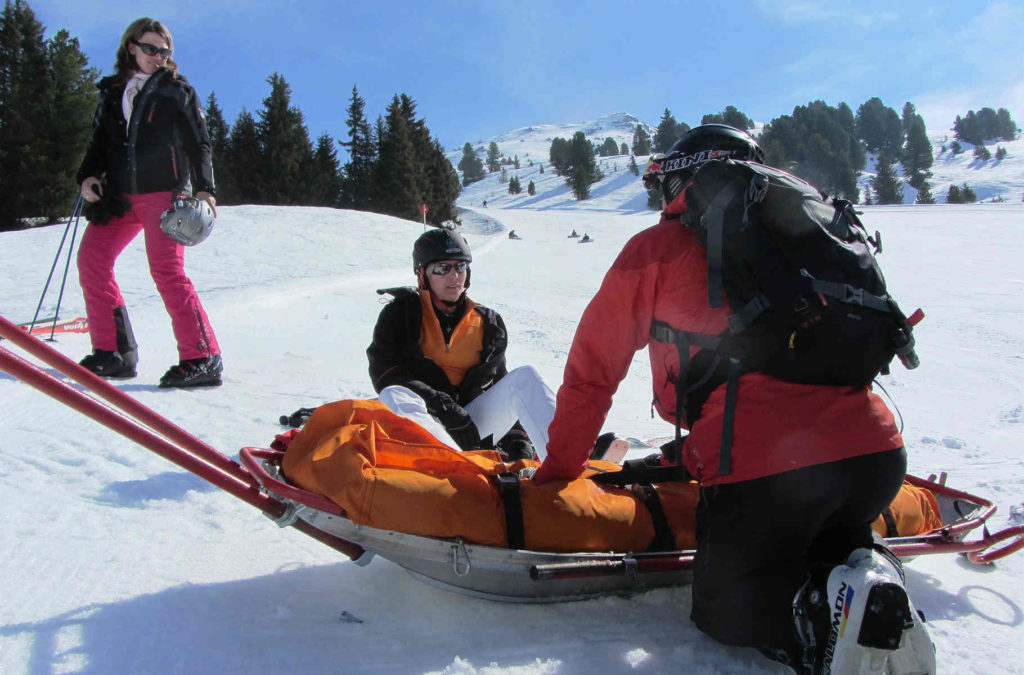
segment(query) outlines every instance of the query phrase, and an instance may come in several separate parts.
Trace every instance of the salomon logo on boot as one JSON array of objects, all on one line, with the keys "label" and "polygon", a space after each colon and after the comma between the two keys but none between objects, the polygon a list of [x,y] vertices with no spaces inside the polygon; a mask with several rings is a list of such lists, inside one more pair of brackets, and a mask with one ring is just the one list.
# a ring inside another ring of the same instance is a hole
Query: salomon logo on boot
[{"label": "salomon logo on boot", "polygon": [[883,673],[894,675],[935,674],[934,648],[923,622],[914,610],[905,590],[899,560],[887,552],[863,548],[854,551],[844,565],[836,566],[829,575],[826,586],[826,595],[830,616],[825,637],[819,633],[820,625],[815,627],[815,642],[824,637],[823,649],[819,650],[815,672],[826,674],[846,674]]}]

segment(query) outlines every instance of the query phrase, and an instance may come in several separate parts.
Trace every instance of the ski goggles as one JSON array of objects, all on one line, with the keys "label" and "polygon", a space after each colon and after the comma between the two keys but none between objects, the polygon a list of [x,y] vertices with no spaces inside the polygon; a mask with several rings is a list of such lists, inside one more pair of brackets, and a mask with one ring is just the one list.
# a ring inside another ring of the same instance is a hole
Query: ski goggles
[{"label": "ski goggles", "polygon": [[433,263],[430,268],[430,274],[438,276],[444,276],[448,274],[453,270],[461,274],[467,271],[469,263],[465,261],[459,261],[455,263]]},{"label": "ski goggles", "polygon": [[663,165],[665,157],[662,153],[652,154],[643,173],[643,184],[646,190],[661,190],[666,202],[671,203],[679,194],[692,174],[693,170],[683,171],[678,170],[666,172]]},{"label": "ski goggles", "polygon": [[163,59],[168,59],[172,56],[173,52],[170,48],[161,48],[151,44],[137,41],[132,39],[130,42],[138,47],[148,56],[158,56]]}]

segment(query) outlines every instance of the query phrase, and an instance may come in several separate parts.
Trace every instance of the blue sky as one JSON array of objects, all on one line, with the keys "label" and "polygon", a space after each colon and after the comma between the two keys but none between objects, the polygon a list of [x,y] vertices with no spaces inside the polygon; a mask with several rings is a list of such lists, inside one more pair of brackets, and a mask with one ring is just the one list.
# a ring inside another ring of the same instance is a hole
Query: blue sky
[{"label": "blue sky", "polygon": [[133,19],[147,15],[165,22],[175,38],[176,61],[205,100],[212,89],[230,124],[244,106],[255,115],[269,91],[268,76],[279,71],[291,86],[294,103],[303,111],[312,139],[323,133],[343,139],[345,110],[355,84],[373,122],[397,92],[410,95],[435,137],[448,149],[531,124],[585,122],[612,112],[627,112],[655,125],[667,107],[679,121],[697,125],[702,115],[733,105],[763,123],[816,99],[857,107],[875,95],[899,113],[905,101],[913,101],[933,134],[950,126],[956,114],[987,106],[1008,108],[1017,124],[1024,126],[1024,4],[1018,0],[930,0],[841,2],[829,0],[773,0],[625,2],[575,2],[479,0],[374,0],[355,3],[333,0],[179,0],[175,3],[119,0],[28,0],[49,35],[64,27],[77,37],[91,64],[109,75],[119,35]]}]

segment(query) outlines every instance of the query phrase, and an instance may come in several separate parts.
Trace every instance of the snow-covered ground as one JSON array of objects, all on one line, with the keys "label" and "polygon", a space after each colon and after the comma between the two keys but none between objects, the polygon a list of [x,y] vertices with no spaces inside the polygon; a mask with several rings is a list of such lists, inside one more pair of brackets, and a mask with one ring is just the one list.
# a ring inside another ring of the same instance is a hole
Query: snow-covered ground
[{"label": "snow-covered ground", "polygon": [[[297,532],[280,529],[249,507],[17,381],[0,373],[0,560],[0,673],[225,673],[229,672],[542,673],[640,672],[749,673],[785,672],[752,650],[723,647],[698,632],[688,620],[688,589],[657,590],[636,596],[543,606],[507,605],[457,595],[420,583],[379,557],[364,569]],[[380,305],[375,288],[411,282],[411,246],[423,226],[387,217],[327,209],[242,206],[222,209],[213,237],[187,254],[188,266],[225,351],[225,385],[202,391],[160,390],[155,382],[176,357],[167,316],[146,269],[141,237],[123,253],[117,271],[141,347],[139,377],[116,386],[228,454],[273,440],[279,415],[330,400],[373,396],[364,355]],[[928,316],[917,330],[921,368],[881,378],[904,419],[911,470],[918,475],[947,470],[951,485],[995,500],[994,530],[1007,526],[1010,509],[1024,502],[1024,204],[866,207],[863,219],[884,237],[883,265],[894,293],[908,312],[919,305]],[[627,237],[657,220],[621,156],[588,202],[577,203],[550,171],[532,176],[542,188],[536,197],[503,195],[494,176],[466,190],[462,223],[475,255],[471,296],[500,310],[510,330],[509,366],[532,364],[557,388],[578,317]],[[1021,673],[1024,659],[1024,552],[980,568],[955,555],[917,559],[908,566],[908,590],[929,621],[944,673]],[[0,235],[0,314],[16,322],[31,319],[64,227],[50,227]],[[650,416],[650,375],[642,352],[619,392],[605,428],[637,437],[667,436],[670,426]],[[61,316],[85,313],[73,264]],[[90,351],[86,335],[61,336],[54,347],[76,360]],[[584,247],[565,237],[573,228],[596,239]],[[515,229],[524,240],[509,241],[506,230]],[[42,309],[53,309],[55,288]]]}]

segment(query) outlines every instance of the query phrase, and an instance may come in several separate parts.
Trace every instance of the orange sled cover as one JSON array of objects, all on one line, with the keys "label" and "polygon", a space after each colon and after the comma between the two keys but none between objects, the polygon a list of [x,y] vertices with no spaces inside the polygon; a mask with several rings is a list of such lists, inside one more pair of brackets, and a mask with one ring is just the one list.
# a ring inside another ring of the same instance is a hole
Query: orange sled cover
[{"label": "orange sled cover", "polygon": [[[500,547],[509,546],[505,505],[496,477],[539,462],[524,460],[505,465],[495,451],[458,452],[446,447],[413,421],[396,415],[378,401],[344,400],[320,406],[288,446],[281,466],[287,478],[306,489],[326,496],[343,508],[347,517],[357,524],[417,535],[447,538],[461,537],[471,543]],[[581,479],[538,485],[526,479],[519,483],[524,549],[555,552],[648,550],[657,536],[653,517],[643,499],[629,489],[602,485],[586,479],[593,474],[620,470],[617,464],[592,460]],[[694,528],[698,491],[696,483],[677,482],[657,484],[657,494],[676,549],[691,549],[695,547]],[[933,495],[905,484],[891,511],[901,535],[917,534],[941,525]],[[915,526],[917,531],[904,531],[904,522]],[[886,534],[887,525],[882,521],[881,534]]]}]

